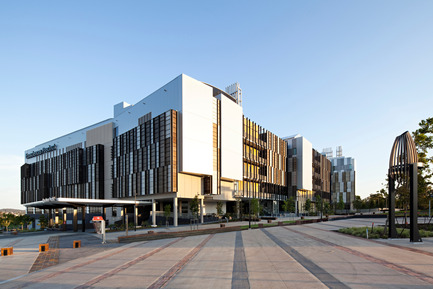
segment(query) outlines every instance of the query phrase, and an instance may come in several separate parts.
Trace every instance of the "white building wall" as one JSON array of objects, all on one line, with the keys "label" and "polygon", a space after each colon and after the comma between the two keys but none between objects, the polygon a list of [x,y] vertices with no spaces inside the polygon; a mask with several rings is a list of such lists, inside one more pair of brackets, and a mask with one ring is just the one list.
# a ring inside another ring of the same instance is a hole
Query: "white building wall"
[{"label": "white building wall", "polygon": [[298,166],[298,177],[297,181],[298,185],[298,189],[307,190],[311,191],[313,187],[312,184],[312,144],[308,140],[303,137],[300,137],[296,139]]},{"label": "white building wall", "polygon": [[[153,118],[170,109],[173,109],[179,111],[182,109],[182,79],[185,75],[180,75],[148,96],[144,98],[135,104],[130,106],[126,106],[121,113],[116,116],[113,121],[116,128],[117,126],[118,135],[122,134],[138,126],[138,119],[151,111]],[[121,110],[119,107],[116,111],[118,114]],[[123,104],[122,102],[114,107],[116,107]]]},{"label": "white building wall", "polygon": [[237,104],[223,95],[220,95],[221,101],[221,177],[230,179],[241,180],[243,179],[243,153],[242,149],[243,143],[242,129],[243,121],[243,112],[242,107]]},{"label": "white building wall", "polygon": [[[80,143],[82,148],[86,147],[85,146],[86,138],[86,132],[95,128],[111,123],[113,119],[108,119],[106,120],[87,127],[68,134],[55,139],[51,140],[27,150],[26,149],[24,157],[25,159],[25,163],[29,164],[34,163],[38,161],[57,156],[65,152],[67,147],[73,145]],[[26,154],[38,151],[42,149],[55,144],[57,148],[56,151],[48,152],[42,155],[28,159],[25,156]]]},{"label": "white building wall", "polygon": [[179,172],[184,172],[201,174],[212,175],[213,171],[213,132],[212,117],[213,89],[199,81],[182,74],[182,88],[181,137],[181,157],[179,167]]}]

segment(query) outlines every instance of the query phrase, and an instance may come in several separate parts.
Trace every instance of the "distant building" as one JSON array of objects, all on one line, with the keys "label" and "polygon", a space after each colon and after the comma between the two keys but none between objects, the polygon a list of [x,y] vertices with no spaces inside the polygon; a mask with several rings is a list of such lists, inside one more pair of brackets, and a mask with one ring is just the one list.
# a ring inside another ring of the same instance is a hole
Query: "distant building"
[{"label": "distant building", "polygon": [[345,205],[345,209],[353,210],[353,201],[355,200],[356,186],[356,163],[354,158],[350,157],[344,157],[343,155],[341,146],[338,146],[336,152],[337,150],[337,156],[333,158],[332,154],[332,148],[330,152],[328,147],[323,150],[322,154],[330,155],[332,157],[329,158],[332,164],[331,187],[331,202],[337,204],[342,198]]},{"label": "distant building", "polygon": [[287,168],[288,172],[288,188],[290,196],[296,197],[297,213],[305,213],[304,206],[307,199],[309,199],[314,202],[316,201],[316,196],[320,195],[325,202],[330,202],[330,189],[331,163],[328,159],[313,148],[311,143],[304,137],[298,134],[284,138],[288,146],[288,164]]}]

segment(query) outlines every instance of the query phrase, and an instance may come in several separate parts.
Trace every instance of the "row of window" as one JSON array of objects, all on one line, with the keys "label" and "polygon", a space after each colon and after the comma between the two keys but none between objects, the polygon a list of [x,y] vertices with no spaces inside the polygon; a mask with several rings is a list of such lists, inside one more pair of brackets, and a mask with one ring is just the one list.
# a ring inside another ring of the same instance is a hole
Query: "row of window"
[{"label": "row of window", "polygon": [[128,197],[151,194],[172,192],[177,190],[177,178],[176,161],[177,155],[176,144],[177,140],[176,136],[177,132],[177,112],[172,109],[152,119],[143,122],[138,126],[113,139],[113,167],[112,171],[113,185],[112,187],[113,197]]},{"label": "row of window", "polygon": [[50,197],[93,198],[104,198],[104,145],[96,145],[85,149],[76,148],[63,154],[31,164],[26,164],[21,167],[21,195],[22,203],[34,202]]}]

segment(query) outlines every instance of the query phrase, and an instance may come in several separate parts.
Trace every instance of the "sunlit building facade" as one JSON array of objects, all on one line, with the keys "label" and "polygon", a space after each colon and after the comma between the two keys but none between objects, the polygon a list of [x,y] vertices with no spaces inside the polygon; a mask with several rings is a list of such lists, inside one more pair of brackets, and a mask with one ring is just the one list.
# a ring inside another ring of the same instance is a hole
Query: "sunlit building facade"
[{"label": "sunlit building facade", "polygon": [[298,134],[284,138],[288,147],[288,162],[287,170],[288,188],[289,196],[293,196],[296,201],[297,212],[302,214],[307,213],[305,209],[305,204],[308,199],[313,202],[313,206],[317,206],[316,201],[316,196],[321,196],[321,199],[325,202],[330,202],[331,182],[331,162],[323,155],[314,149],[311,142],[301,135]]},{"label": "sunlit building facade", "polygon": [[[242,93],[238,84],[231,86],[225,91],[182,74],[153,93],[133,105],[122,102],[114,106],[114,117],[36,146],[25,151],[25,163],[21,169],[21,202],[27,206],[28,214],[41,212],[35,204],[43,200],[57,198],[75,199],[93,204],[101,200],[120,200],[141,201],[146,204],[135,209],[141,223],[149,219],[156,226],[158,216],[163,215],[164,206],[170,205],[173,224],[191,217],[190,203],[196,196],[200,204],[200,218],[217,213],[217,202],[223,203],[223,212],[233,212],[235,205],[253,198],[261,200],[267,213],[278,213],[282,201],[286,200],[288,195],[287,178],[287,142],[243,116]],[[118,206],[105,206],[106,218],[112,222],[121,219],[124,213]],[[89,206],[82,213],[98,212],[101,208]]]}]

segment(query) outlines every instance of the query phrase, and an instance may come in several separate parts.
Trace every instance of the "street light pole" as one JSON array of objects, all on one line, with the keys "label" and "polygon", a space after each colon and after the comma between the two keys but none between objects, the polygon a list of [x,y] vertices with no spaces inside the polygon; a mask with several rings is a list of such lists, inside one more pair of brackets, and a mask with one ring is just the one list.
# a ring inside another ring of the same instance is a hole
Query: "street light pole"
[{"label": "street light pole", "polygon": [[433,194],[432,190],[429,194],[429,198],[430,196],[429,201],[429,218],[431,218],[431,198],[433,198]]},{"label": "street light pole", "polygon": [[320,219],[324,218],[323,217],[323,190],[321,190],[321,218]]}]

